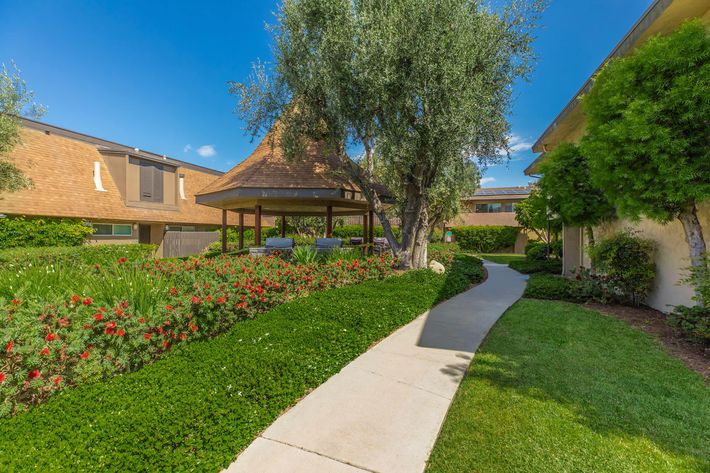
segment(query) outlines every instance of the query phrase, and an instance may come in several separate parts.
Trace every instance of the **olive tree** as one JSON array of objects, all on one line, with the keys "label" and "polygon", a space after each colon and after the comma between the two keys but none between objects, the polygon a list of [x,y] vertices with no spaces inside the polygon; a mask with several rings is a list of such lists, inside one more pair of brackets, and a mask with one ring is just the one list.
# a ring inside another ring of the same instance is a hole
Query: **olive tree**
[{"label": "olive tree", "polygon": [[588,131],[582,142],[582,152],[588,157],[593,183],[603,190],[621,214],[634,219],[645,217],[664,223],[676,219],[683,224],[692,267],[701,265],[706,247],[700,222],[697,215],[697,203],[710,198],[710,142],[708,133],[710,120],[710,101],[707,94],[710,89],[710,36],[701,21],[688,21],[671,35],[653,37],[629,56],[610,61],[595,78],[592,89],[582,100],[588,123]]},{"label": "olive tree", "polygon": [[23,174],[21,170],[13,163],[9,155],[12,150],[20,141],[21,124],[20,115],[39,117],[45,112],[43,107],[33,103],[34,93],[29,90],[21,77],[20,72],[14,64],[9,69],[3,64],[0,70],[0,192],[12,192],[31,186],[31,180]]},{"label": "olive tree", "polygon": [[573,144],[563,143],[545,155],[545,159],[540,166],[540,171],[544,176],[537,182],[543,194],[547,197],[551,209],[560,216],[562,223],[585,228],[590,242],[590,246],[594,246],[594,236],[593,227],[604,221],[612,219],[615,215],[615,210],[602,190],[593,185],[590,174],[589,164],[586,158],[582,155],[578,146]]},{"label": "olive tree", "polygon": [[[541,9],[540,0],[509,0],[504,7],[487,5],[478,0],[284,0],[270,29],[274,37],[274,64],[258,63],[246,83],[232,83],[231,90],[240,99],[237,109],[254,135],[260,134],[278,121],[281,143],[287,157],[297,158],[308,143],[318,140],[340,161],[349,178],[358,184],[379,219],[402,268],[425,267],[431,191],[444,173],[450,172],[471,156],[484,161],[501,159],[499,149],[506,148],[509,127],[506,116],[510,108],[512,84],[530,71],[532,29]],[[394,194],[402,197],[401,241],[396,241],[377,184],[374,170],[375,153],[391,174],[397,176]],[[364,151],[362,160],[352,159],[347,151],[355,145]]]},{"label": "olive tree", "polygon": [[531,192],[528,198],[516,203],[515,208],[516,220],[524,230],[535,234],[539,240],[550,243],[548,236],[547,229],[549,228],[551,235],[558,235],[562,228],[562,223],[559,215],[555,214],[553,209],[548,199],[539,188],[535,188]]}]

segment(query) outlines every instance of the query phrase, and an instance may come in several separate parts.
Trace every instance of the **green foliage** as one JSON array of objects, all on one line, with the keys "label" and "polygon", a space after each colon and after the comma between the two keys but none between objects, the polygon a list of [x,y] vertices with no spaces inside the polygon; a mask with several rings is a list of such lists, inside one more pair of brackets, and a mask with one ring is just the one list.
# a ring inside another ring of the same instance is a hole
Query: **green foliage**
[{"label": "green foliage", "polygon": [[562,260],[532,260],[527,258],[523,260],[512,261],[509,263],[509,267],[524,274],[546,273],[559,275],[562,271]]},{"label": "green foliage", "polygon": [[[543,260],[547,259],[548,253],[548,249],[547,251],[548,244],[542,241],[530,241],[525,245],[524,252],[528,260]],[[562,240],[555,240],[549,244],[549,256],[554,257],[561,258],[562,254]]]},{"label": "green foliage", "polygon": [[152,258],[157,246],[150,244],[127,244],[125,245],[89,245],[70,247],[15,248],[0,250],[0,269],[13,269],[25,268],[29,266],[39,266],[60,265],[66,268],[90,267],[116,264],[119,259],[125,258],[125,261],[136,262]]},{"label": "green foliage", "polygon": [[698,264],[688,268],[689,274],[687,278],[683,282],[694,287],[695,291],[695,295],[694,299],[701,305],[707,308],[710,308],[710,254],[704,254]]},{"label": "green foliage", "polygon": [[9,154],[20,141],[21,121],[19,117],[25,115],[38,118],[45,112],[44,107],[33,103],[34,93],[28,89],[20,74],[19,69],[13,64],[10,72],[3,63],[0,72],[0,192],[13,192],[25,188],[31,187],[32,183],[10,159]]},{"label": "green foliage", "polygon": [[43,218],[8,217],[0,219],[0,249],[20,247],[76,246],[81,245],[93,233],[93,229],[81,220],[64,218]]},{"label": "green foliage", "polygon": [[480,263],[468,258],[444,276],[425,270],[329,291],[318,292],[274,308],[262,317],[243,320],[224,335],[178,347],[160,360],[136,372],[69,390],[26,413],[0,421],[0,449],[3,453],[3,468],[10,470],[37,469],[43,471],[165,471],[184,469],[186,465],[199,465],[199,469],[214,471],[227,467],[237,454],[285,410],[379,340],[442,300],[466,289],[481,274]]},{"label": "green foliage", "polygon": [[293,250],[291,256],[292,261],[297,264],[311,264],[315,262],[319,259],[319,255],[315,248],[311,246],[296,246]]},{"label": "green foliage", "polygon": [[640,238],[630,231],[623,231],[602,239],[589,249],[593,267],[598,273],[597,278],[604,293],[611,299],[616,299],[623,302],[630,302],[636,305],[643,301],[652,287],[655,276],[655,265],[653,261],[653,252],[654,246],[651,241]]},{"label": "green foliage", "polygon": [[710,308],[698,306],[689,307],[683,306],[676,306],[672,312],[667,316],[667,322],[671,325],[678,328],[691,338],[710,344]]},{"label": "green foliage", "polygon": [[582,142],[582,152],[588,158],[593,181],[617,206],[621,214],[635,218],[643,216],[663,222],[676,218],[698,202],[710,198],[710,148],[708,144],[708,124],[710,120],[710,103],[707,99],[710,86],[710,36],[704,23],[699,19],[686,22],[673,35],[653,37],[627,57],[611,59],[595,78],[592,90],[582,99],[587,120],[587,133]]},{"label": "green foliage", "polygon": [[547,228],[549,222],[551,235],[559,234],[562,229],[562,222],[558,215],[554,214],[550,207],[548,199],[538,188],[532,190],[529,197],[517,203],[515,207],[516,220],[524,230],[535,233],[539,240],[547,241]]},{"label": "green foliage", "polygon": [[545,159],[540,166],[540,172],[544,175],[537,183],[543,194],[547,198],[552,211],[558,214],[565,225],[585,227],[591,227],[613,218],[615,214],[615,210],[601,189],[594,186],[591,180],[588,160],[582,155],[578,146],[574,144],[563,143],[545,155]]},{"label": "green foliage", "polygon": [[429,261],[435,260],[447,267],[452,264],[455,257],[460,251],[460,246],[456,243],[429,243],[427,250]]},{"label": "green foliage", "polygon": [[463,250],[487,253],[501,250],[514,246],[519,231],[516,227],[502,226],[463,226],[459,227],[453,227],[450,229],[455,237],[456,241]]},{"label": "green foliage", "polygon": [[509,472],[539,473],[592,471],[600,473],[641,472],[647,473],[702,472],[710,471],[710,442],[707,435],[710,422],[710,399],[707,382],[661,346],[655,338],[614,317],[567,303],[524,299],[512,306],[491,330],[474,357],[456,394],[427,465],[427,473]]},{"label": "green foliage", "polygon": [[[350,237],[363,237],[363,229],[362,225],[350,224],[334,228],[333,231],[333,236],[347,241]],[[373,229],[373,235],[376,237],[384,237],[384,231],[381,225],[375,225]],[[400,229],[397,227],[392,227],[395,236],[399,238],[400,234]]]},{"label": "green foliage", "polygon": [[530,276],[524,293],[524,297],[539,299],[558,300],[573,302],[585,302],[591,300],[597,300],[599,295],[597,287],[581,279],[572,279],[557,275],[539,272]]}]

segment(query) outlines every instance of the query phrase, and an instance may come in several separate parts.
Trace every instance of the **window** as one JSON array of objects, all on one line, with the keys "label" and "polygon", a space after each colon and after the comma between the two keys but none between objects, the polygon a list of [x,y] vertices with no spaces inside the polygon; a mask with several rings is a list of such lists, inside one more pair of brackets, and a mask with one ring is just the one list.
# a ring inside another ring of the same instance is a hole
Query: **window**
[{"label": "window", "polygon": [[140,160],[140,200],[150,202],[163,202],[163,168],[162,164],[143,160]]},{"label": "window", "polygon": [[167,231],[189,232],[193,232],[197,230],[196,226],[186,226],[174,225],[170,225],[166,227]]},{"label": "window", "polygon": [[95,223],[91,225],[94,229],[94,235],[101,236],[132,236],[132,224],[113,224]]},{"label": "window", "polygon": [[510,202],[506,203],[492,202],[494,203],[478,204],[475,205],[475,209],[476,213],[509,213],[514,212],[515,208],[515,204]]}]

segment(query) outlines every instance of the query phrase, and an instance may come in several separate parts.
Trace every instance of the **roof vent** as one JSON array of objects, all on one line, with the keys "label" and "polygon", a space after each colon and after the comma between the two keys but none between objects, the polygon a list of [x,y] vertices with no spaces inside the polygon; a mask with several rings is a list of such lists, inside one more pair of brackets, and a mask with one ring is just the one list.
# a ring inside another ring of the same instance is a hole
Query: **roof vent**
[{"label": "roof vent", "polygon": [[179,195],[180,199],[185,200],[186,200],[184,186],[184,174],[180,174],[179,177],[179,187],[178,185]]},{"label": "roof vent", "polygon": [[101,169],[101,161],[94,161],[94,165],[93,178],[95,186],[95,191],[106,192],[106,189],[102,186]]}]

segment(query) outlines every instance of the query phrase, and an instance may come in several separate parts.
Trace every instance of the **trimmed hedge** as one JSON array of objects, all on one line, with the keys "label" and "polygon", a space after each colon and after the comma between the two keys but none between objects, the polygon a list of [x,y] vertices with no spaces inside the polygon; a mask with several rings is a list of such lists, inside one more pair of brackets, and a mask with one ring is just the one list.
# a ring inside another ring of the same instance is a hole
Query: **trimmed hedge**
[{"label": "trimmed hedge", "polygon": [[710,344],[710,308],[699,306],[685,307],[687,306],[675,306],[673,311],[666,319],[669,325],[679,328],[685,334],[690,338]]},{"label": "trimmed hedge", "polygon": [[96,264],[103,266],[115,263],[120,258],[125,258],[129,261],[138,261],[152,258],[157,246],[151,244],[97,245],[99,244],[73,247],[35,248],[16,248],[0,250],[0,269],[7,269],[11,267],[23,267],[29,265],[41,265],[60,264],[68,266],[92,266]]},{"label": "trimmed hedge", "polygon": [[485,253],[489,253],[499,251],[514,246],[518,233],[518,229],[514,227],[502,226],[462,226],[460,227],[452,227],[451,230],[457,242],[463,250]]},{"label": "trimmed hedge", "polygon": [[526,274],[545,273],[559,275],[562,271],[562,260],[537,260],[523,259],[525,260],[510,261],[509,267],[521,273]]},{"label": "trimmed hedge", "polygon": [[93,232],[93,228],[86,225],[84,221],[78,219],[58,218],[41,218],[7,217],[0,219],[0,249],[8,248],[25,247],[77,246],[82,244]]},{"label": "trimmed hedge", "polygon": [[399,276],[319,293],[282,305],[254,319],[238,323],[228,334],[177,348],[161,360],[136,372],[64,392],[27,413],[0,421],[0,449],[4,470],[70,471],[163,471],[192,469],[217,470],[225,467],[267,426],[304,395],[336,373],[375,342],[413,319],[438,302],[464,290],[482,274],[479,259],[463,256],[445,275],[437,275],[428,270],[414,271]]},{"label": "trimmed hedge", "polygon": [[584,302],[598,298],[597,290],[591,285],[579,280],[566,278],[562,276],[547,274],[533,274],[528,280],[526,288],[524,292],[524,297],[537,299],[558,300],[573,302]]}]

